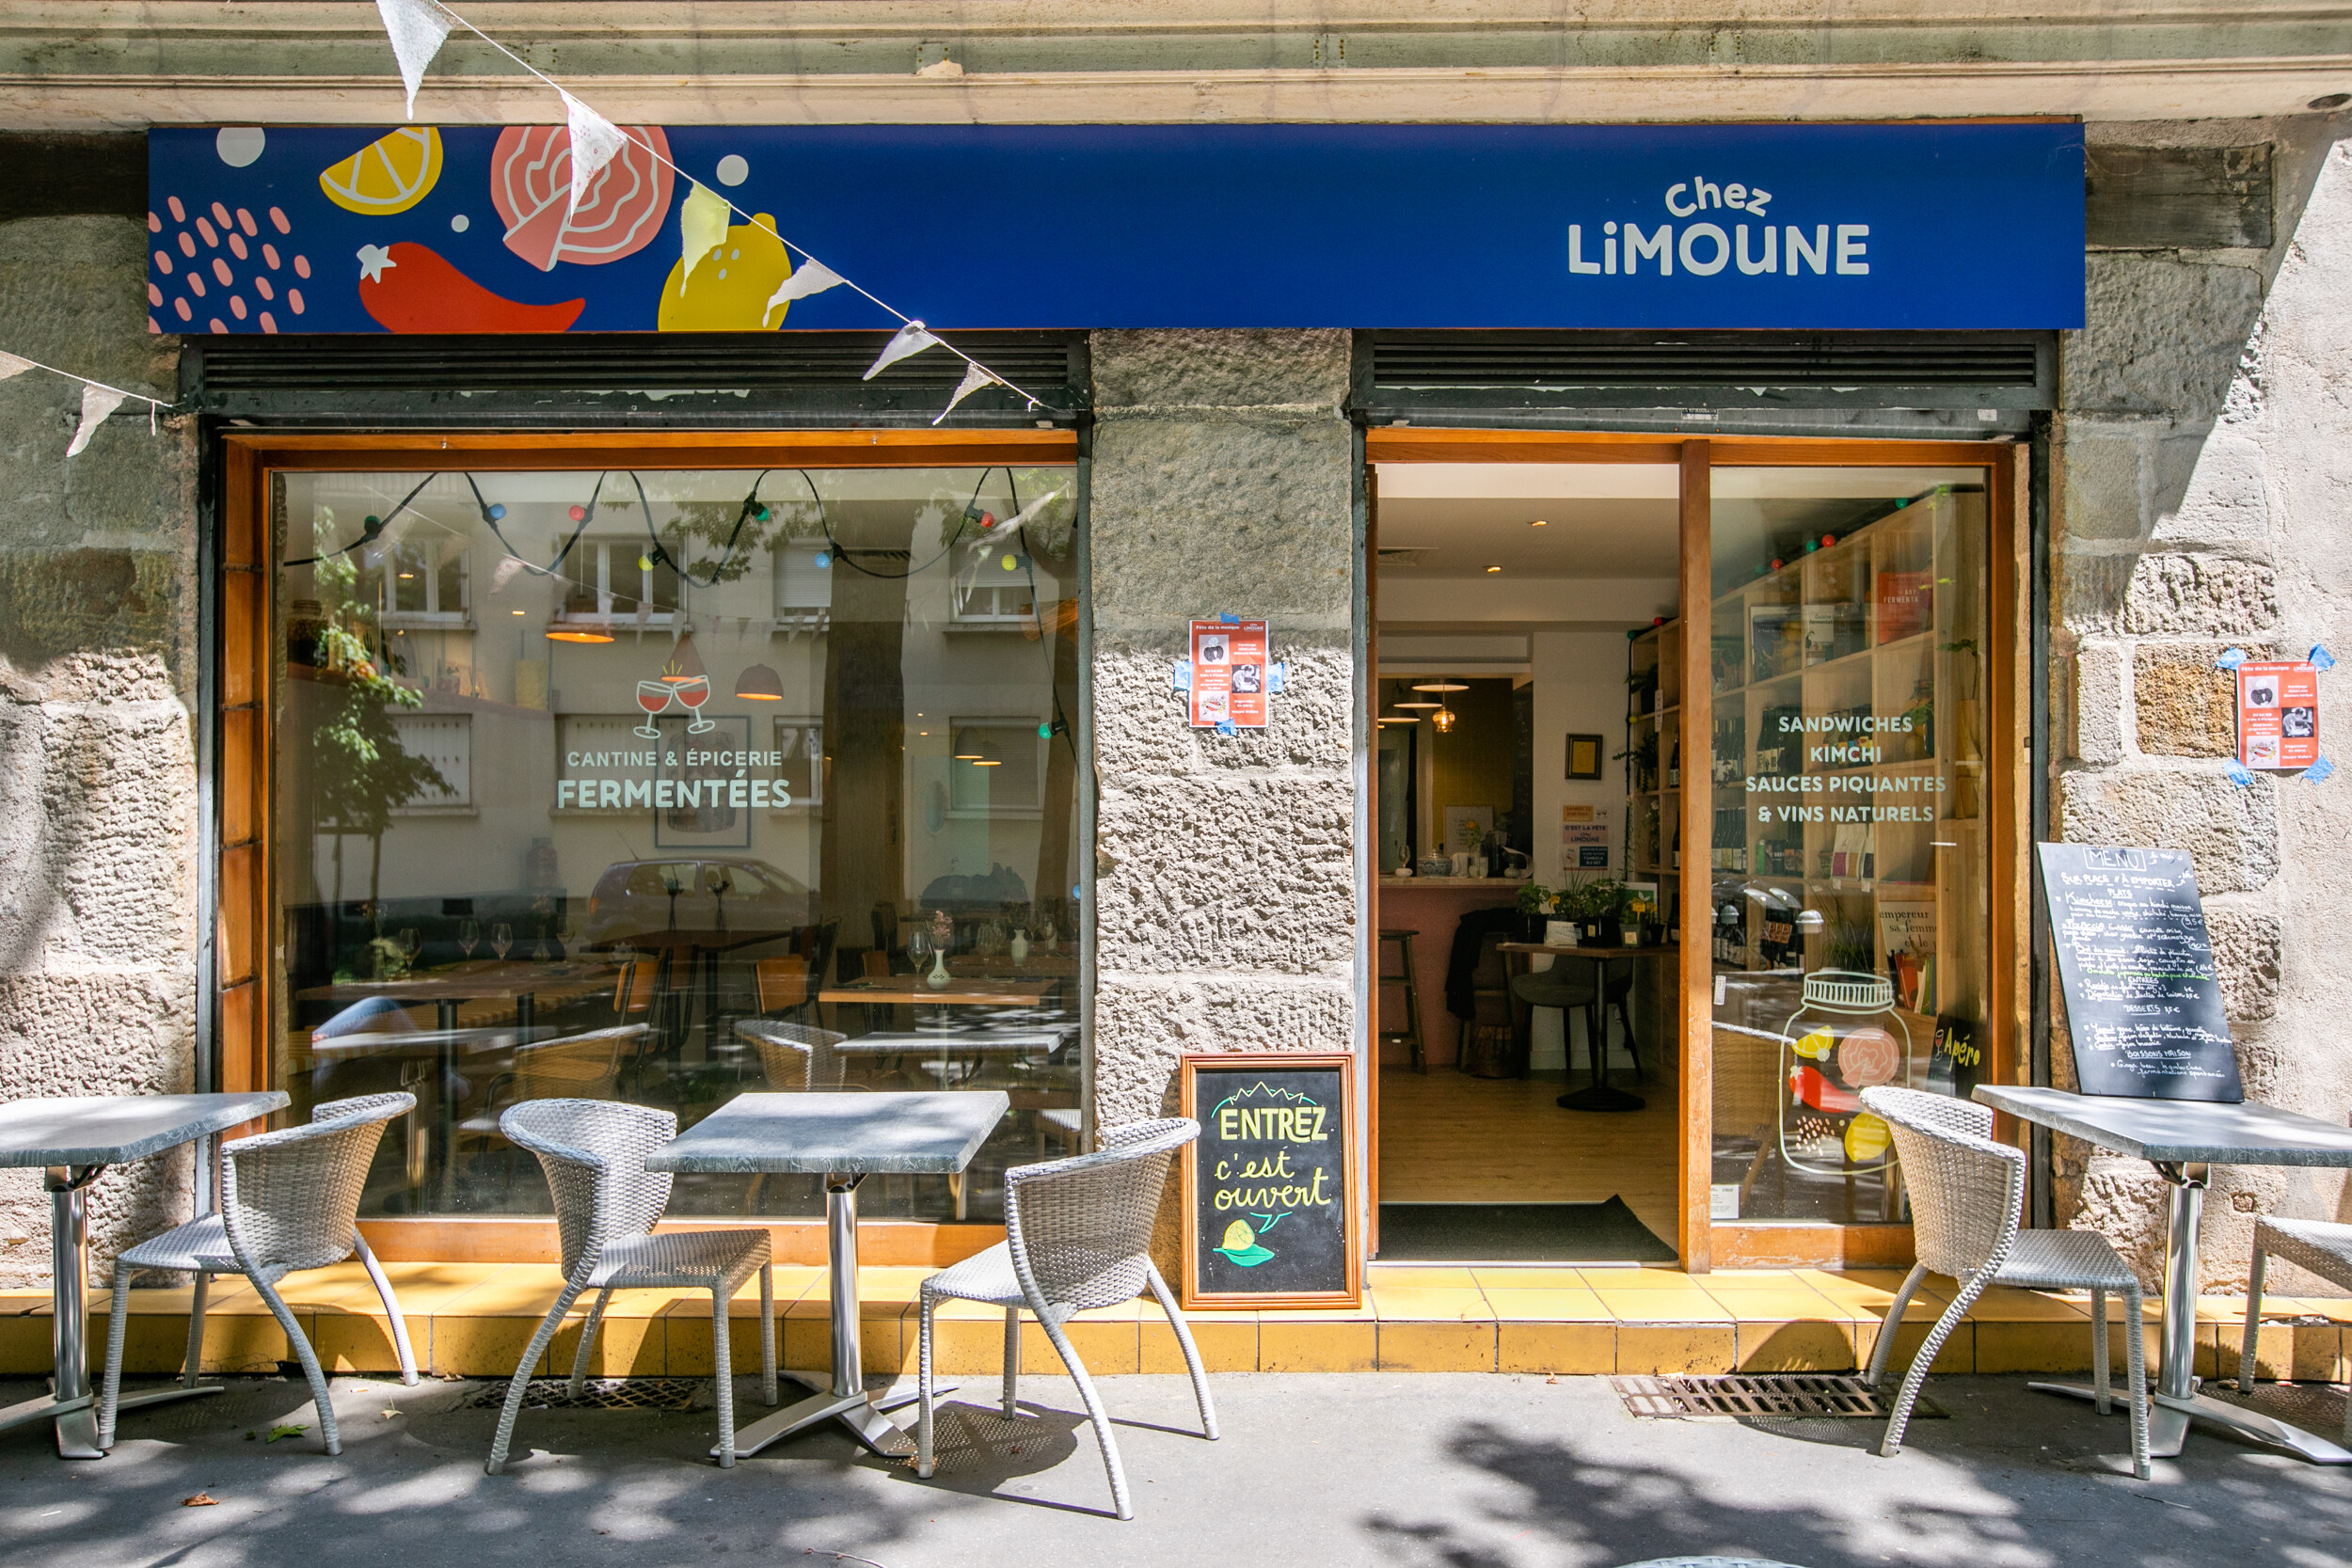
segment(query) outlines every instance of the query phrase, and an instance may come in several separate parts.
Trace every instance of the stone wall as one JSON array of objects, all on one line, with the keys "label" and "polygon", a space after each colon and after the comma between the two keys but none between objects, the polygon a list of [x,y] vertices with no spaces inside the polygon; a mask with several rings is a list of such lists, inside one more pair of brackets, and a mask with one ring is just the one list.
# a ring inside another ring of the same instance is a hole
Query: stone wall
[{"label": "stone wall", "polygon": [[[2340,1033],[2352,1001],[2341,934],[2352,919],[2352,795],[2343,775],[2321,786],[2266,775],[2240,789],[2222,771],[2235,746],[2233,682],[2212,660],[2230,645],[2255,657],[2300,657],[2314,644],[2352,647],[2352,131],[2341,118],[2088,127],[2093,147],[2274,147],[2273,243],[2266,248],[2131,249],[2127,231],[2088,257],[2088,327],[2066,341],[2054,489],[2054,830],[2066,839],[2187,848],[2203,894],[2249,1095],[2340,1124],[2352,1110],[2352,1060]],[[2153,1282],[2163,1251],[2162,1188],[2147,1166],[2060,1138],[2057,1186],[2060,1221],[2106,1232]],[[2352,1219],[2342,1172],[2216,1170],[2203,1239],[2208,1288],[2243,1288],[2254,1212]],[[2323,743],[2344,709],[2337,675],[2323,678]],[[2053,1064],[2060,1084],[2071,1081],[2061,1009]],[[2352,760],[2341,718],[2329,752]]]},{"label": "stone wall", "polygon": [[[194,736],[197,658],[193,443],[186,421],[167,420],[157,436],[127,406],[72,461],[64,453],[78,419],[79,388],[56,376],[30,371],[0,388],[0,1098],[188,1090],[195,1062],[198,801]],[[129,214],[56,214],[0,221],[0,348],[168,400],[176,388],[176,340],[150,335],[144,310],[146,230]],[[190,1161],[185,1153],[109,1171],[92,1191],[93,1251],[99,1259],[188,1213]],[[38,1283],[49,1275],[48,1205],[37,1170],[0,1171],[0,1285]]]}]

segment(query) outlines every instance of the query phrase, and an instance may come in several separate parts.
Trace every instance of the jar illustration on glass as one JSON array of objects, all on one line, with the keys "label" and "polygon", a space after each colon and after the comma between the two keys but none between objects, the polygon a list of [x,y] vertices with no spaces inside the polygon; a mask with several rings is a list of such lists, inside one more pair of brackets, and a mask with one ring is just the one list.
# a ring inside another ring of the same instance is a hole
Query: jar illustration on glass
[{"label": "jar illustration on glass", "polygon": [[1911,1049],[1907,1026],[1896,1010],[1893,985],[1885,976],[1850,971],[1821,970],[1804,977],[1801,1006],[1782,1030],[1781,1073],[1786,1091],[1778,1135],[1782,1159],[1791,1170],[1814,1176],[1850,1177],[1885,1171],[1892,1163],[1891,1141],[1884,1122],[1862,1109],[1859,1092],[1886,1083],[1912,1086]]}]

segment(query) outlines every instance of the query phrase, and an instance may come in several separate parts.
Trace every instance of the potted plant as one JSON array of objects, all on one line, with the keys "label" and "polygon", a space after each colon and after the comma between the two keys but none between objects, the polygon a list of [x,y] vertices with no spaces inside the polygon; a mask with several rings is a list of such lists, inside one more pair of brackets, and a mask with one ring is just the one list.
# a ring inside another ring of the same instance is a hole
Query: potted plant
[{"label": "potted plant", "polygon": [[1617,908],[1621,884],[1612,879],[1603,878],[1577,882],[1559,895],[1564,911],[1579,923],[1582,945],[1616,945],[1620,939]]},{"label": "potted plant", "polygon": [[1524,941],[1534,943],[1543,942],[1546,924],[1557,910],[1556,895],[1549,889],[1532,880],[1518,890],[1516,900],[1518,909],[1522,918]]}]

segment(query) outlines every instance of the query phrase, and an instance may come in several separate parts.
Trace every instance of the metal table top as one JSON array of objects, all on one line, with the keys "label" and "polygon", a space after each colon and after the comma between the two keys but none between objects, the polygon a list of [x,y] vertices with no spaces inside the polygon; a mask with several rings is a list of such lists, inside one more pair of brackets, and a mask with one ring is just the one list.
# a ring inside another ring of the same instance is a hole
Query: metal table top
[{"label": "metal table top", "polygon": [[950,1092],[755,1093],[739,1095],[645,1159],[647,1169],[731,1174],[755,1173],[853,1174],[899,1173],[954,1174],[962,1171],[1010,1107],[1008,1096],[999,1090]]},{"label": "metal table top", "polygon": [[118,1165],[262,1117],[291,1102],[285,1092],[75,1097],[21,1100],[0,1106],[0,1167]]},{"label": "metal table top", "polygon": [[1980,1102],[2107,1148],[2155,1163],[2352,1167],[2352,1129],[2250,1101],[2233,1103],[2081,1095],[2050,1088],[1979,1085],[1974,1096]]}]

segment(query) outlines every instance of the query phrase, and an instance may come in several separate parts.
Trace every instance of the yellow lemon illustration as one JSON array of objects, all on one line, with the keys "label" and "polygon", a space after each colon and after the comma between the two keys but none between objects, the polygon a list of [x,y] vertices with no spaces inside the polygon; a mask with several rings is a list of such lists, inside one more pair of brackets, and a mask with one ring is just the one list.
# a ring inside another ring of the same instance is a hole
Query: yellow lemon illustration
[{"label": "yellow lemon illustration", "polygon": [[318,179],[324,194],[338,206],[363,215],[391,215],[409,210],[433,190],[443,166],[443,148],[437,129],[430,127],[404,127],[389,133],[322,173]]},{"label": "yellow lemon illustration", "polygon": [[1225,1232],[1221,1245],[1222,1249],[1234,1252],[1245,1252],[1254,1244],[1255,1237],[1251,1227],[1240,1219],[1230,1224]]},{"label": "yellow lemon illustration", "polygon": [[1856,1116],[1845,1132],[1844,1149],[1849,1163],[1862,1164],[1878,1160],[1885,1154],[1890,1143],[1890,1133],[1886,1124],[1875,1116],[1865,1113]]},{"label": "yellow lemon illustration", "polygon": [[773,218],[762,213],[750,224],[728,227],[723,242],[702,255],[690,275],[682,259],[673,265],[662,290],[658,314],[660,331],[761,330],[780,327],[789,305],[768,303],[792,271],[788,255],[773,230]]},{"label": "yellow lemon illustration", "polygon": [[1797,1055],[1815,1060],[1825,1060],[1831,1053],[1835,1041],[1831,1033],[1825,1029],[1815,1029],[1793,1042],[1793,1049]]}]

